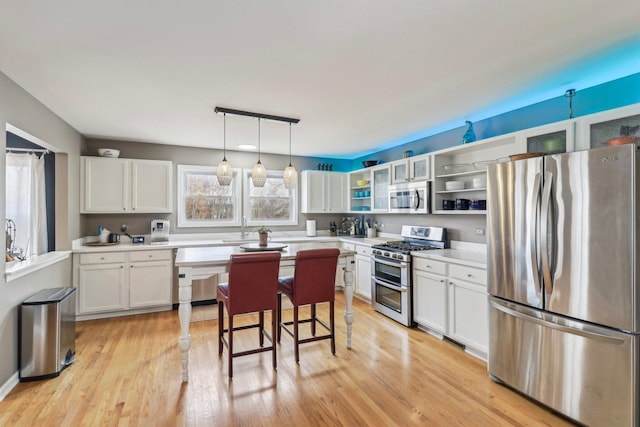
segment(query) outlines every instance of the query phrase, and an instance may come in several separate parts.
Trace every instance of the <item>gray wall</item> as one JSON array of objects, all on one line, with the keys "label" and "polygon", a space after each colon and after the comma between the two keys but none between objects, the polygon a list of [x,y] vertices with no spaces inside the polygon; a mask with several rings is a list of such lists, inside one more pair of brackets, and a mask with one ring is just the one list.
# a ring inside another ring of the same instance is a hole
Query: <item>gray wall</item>
[{"label": "gray wall", "polygon": [[[82,220],[79,214],[79,156],[84,140],[80,134],[6,76],[0,72],[0,124],[4,125],[8,123],[40,139],[56,148],[56,152],[66,153],[63,157],[68,158],[67,184],[66,193],[61,194],[60,200],[64,203],[66,195],[65,217],[59,220],[66,222],[58,229],[64,230],[64,236],[56,236],[62,241],[67,243],[81,235]],[[9,283],[4,280],[4,273],[0,282],[0,385],[4,384],[18,369],[17,358],[18,332],[17,327],[18,306],[25,299],[40,289],[59,286],[67,286],[71,284],[70,261],[62,264],[58,264]],[[6,133],[3,128],[0,134],[0,206],[1,218],[5,218],[5,194],[6,182],[5,161]],[[0,256],[0,271],[5,272],[5,260]],[[56,203],[61,203],[57,197]]]},{"label": "gray wall", "polygon": [[[120,157],[137,159],[168,160],[172,161],[174,166],[174,213],[177,206],[177,175],[176,170],[178,164],[216,166],[222,158],[222,150],[145,143],[117,141],[98,139],[89,139],[82,155],[97,156],[97,149],[106,147],[120,150]],[[150,220],[155,219],[168,219],[171,224],[171,232],[180,234],[199,233],[230,232],[240,231],[240,227],[178,228],[176,214],[86,214],[85,218],[84,227],[82,231],[84,235],[93,235],[97,233],[97,228],[99,224],[114,232],[119,232],[121,224],[126,223],[130,234],[150,234]],[[352,161],[321,158],[298,157],[294,156],[291,161],[298,171],[316,169],[318,163],[332,163],[335,171],[348,171]],[[252,168],[257,160],[257,153],[253,152],[227,151],[226,157],[231,163],[234,168]],[[280,227],[287,230],[305,230],[305,219],[316,219],[318,229],[329,229],[329,221],[338,221],[340,217],[334,215],[316,214],[308,215],[300,214],[298,226]],[[262,162],[268,170],[283,170],[289,163],[289,156],[262,153],[260,157]],[[297,186],[298,198],[300,195],[300,185]],[[280,229],[274,226],[274,231]]]}]

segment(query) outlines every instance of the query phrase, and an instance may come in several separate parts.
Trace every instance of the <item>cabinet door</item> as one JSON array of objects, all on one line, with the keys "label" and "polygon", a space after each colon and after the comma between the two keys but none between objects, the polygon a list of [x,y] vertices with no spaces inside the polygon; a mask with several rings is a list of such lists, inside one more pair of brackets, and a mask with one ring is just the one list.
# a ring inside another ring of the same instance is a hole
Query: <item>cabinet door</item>
[{"label": "cabinet door", "polygon": [[372,168],[372,183],[371,181],[372,188],[371,193],[373,198],[372,201],[372,211],[377,212],[388,212],[389,206],[389,200],[388,187],[390,183],[390,165],[383,165],[378,167]]},{"label": "cabinet door", "polygon": [[347,175],[342,173],[337,173],[329,173],[325,175],[326,183],[325,187],[327,198],[327,202],[326,211],[337,213],[347,212]]},{"label": "cabinet door", "polygon": [[356,278],[355,283],[356,288],[355,291],[357,295],[366,299],[369,300],[371,299],[371,262],[369,256],[361,255],[357,255],[355,258],[356,263],[355,274]]},{"label": "cabinet door", "polygon": [[452,338],[485,355],[487,354],[488,348],[488,310],[486,288],[483,286],[455,279],[456,280],[449,280],[449,328],[448,335]]},{"label": "cabinet door", "polygon": [[95,157],[81,157],[81,213],[88,213],[102,212],[107,213],[119,213],[126,212],[128,207],[129,193],[128,162],[124,159],[119,159]]},{"label": "cabinet door", "polygon": [[422,155],[410,158],[410,180],[413,181],[427,180],[431,179],[431,157],[428,155]]},{"label": "cabinet door", "polygon": [[172,271],[171,262],[165,261],[153,261],[149,262],[136,262],[130,263],[129,270],[129,290],[130,308],[137,308],[164,305],[168,305],[172,303],[171,289]]},{"label": "cabinet door", "polygon": [[324,173],[320,171],[302,171],[302,190],[301,213],[321,213],[325,212],[325,202],[326,198],[325,189],[325,182]]},{"label": "cabinet door", "polygon": [[157,213],[168,212],[172,212],[172,176],[173,166],[171,162],[164,161],[142,160],[131,160],[131,211],[139,213],[150,212]]},{"label": "cabinet door", "polygon": [[447,333],[447,282],[445,277],[414,270],[413,296],[414,300],[414,321],[420,325],[428,328],[443,335]]},{"label": "cabinet door", "polygon": [[400,160],[391,163],[391,171],[392,177],[391,179],[392,183],[403,183],[409,181],[409,158]]},{"label": "cabinet door", "polygon": [[83,265],[79,266],[78,271],[79,275],[78,279],[78,306],[79,314],[86,314],[113,311],[125,310],[128,305],[126,290],[127,286],[124,264],[95,264],[93,265]]}]

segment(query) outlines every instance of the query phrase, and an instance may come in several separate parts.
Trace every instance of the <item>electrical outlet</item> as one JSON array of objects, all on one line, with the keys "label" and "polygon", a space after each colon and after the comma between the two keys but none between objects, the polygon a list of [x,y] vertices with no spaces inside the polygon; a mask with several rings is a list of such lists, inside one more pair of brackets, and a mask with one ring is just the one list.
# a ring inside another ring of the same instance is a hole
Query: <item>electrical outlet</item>
[{"label": "electrical outlet", "polygon": [[382,223],[378,226],[381,228],[384,228],[385,226],[386,225]]},{"label": "electrical outlet", "polygon": [[476,228],[476,235],[485,235],[485,229],[483,228]]}]

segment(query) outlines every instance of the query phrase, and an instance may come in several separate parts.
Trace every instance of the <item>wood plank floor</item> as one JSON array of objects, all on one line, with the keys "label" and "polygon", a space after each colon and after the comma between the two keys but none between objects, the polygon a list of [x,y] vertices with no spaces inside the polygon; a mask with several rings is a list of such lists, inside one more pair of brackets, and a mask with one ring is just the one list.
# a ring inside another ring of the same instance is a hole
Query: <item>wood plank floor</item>
[{"label": "wood plank floor", "polygon": [[[483,426],[569,426],[569,422],[522,396],[489,380],[485,363],[454,346],[416,329],[405,328],[375,312],[365,302],[354,300],[355,318],[352,350],[345,348],[344,297],[338,293],[336,304],[337,334],[337,355],[331,356],[328,340],[301,346],[301,364],[295,365],[291,338],[284,333],[279,347],[277,372],[272,370],[270,353],[247,356],[234,360],[234,379],[228,381],[225,349],[222,360],[217,355],[217,320],[191,323],[192,344],[189,384],[181,384],[178,342],[179,323],[176,311],[82,322],[77,324],[77,361],[57,378],[38,382],[20,383],[0,404],[0,426],[211,426],[215,425],[262,426],[303,425],[322,426],[440,425]],[[257,332],[253,330],[236,335],[239,347],[248,347],[257,341]]]}]

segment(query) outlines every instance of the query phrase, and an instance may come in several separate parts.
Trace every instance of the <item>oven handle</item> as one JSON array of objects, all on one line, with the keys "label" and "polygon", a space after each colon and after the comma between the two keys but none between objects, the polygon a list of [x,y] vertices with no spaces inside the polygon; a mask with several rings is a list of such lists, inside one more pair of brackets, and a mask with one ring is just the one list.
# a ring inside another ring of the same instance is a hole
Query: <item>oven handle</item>
[{"label": "oven handle", "polygon": [[407,292],[408,288],[407,287],[403,287],[392,285],[386,282],[381,281],[375,278],[371,278],[375,283],[390,289],[395,290],[401,292]]},{"label": "oven handle", "polygon": [[383,261],[382,259],[378,258],[375,256],[372,257],[375,263],[376,262],[386,265],[401,268],[407,268],[408,266],[408,264],[404,263],[399,263]]}]

